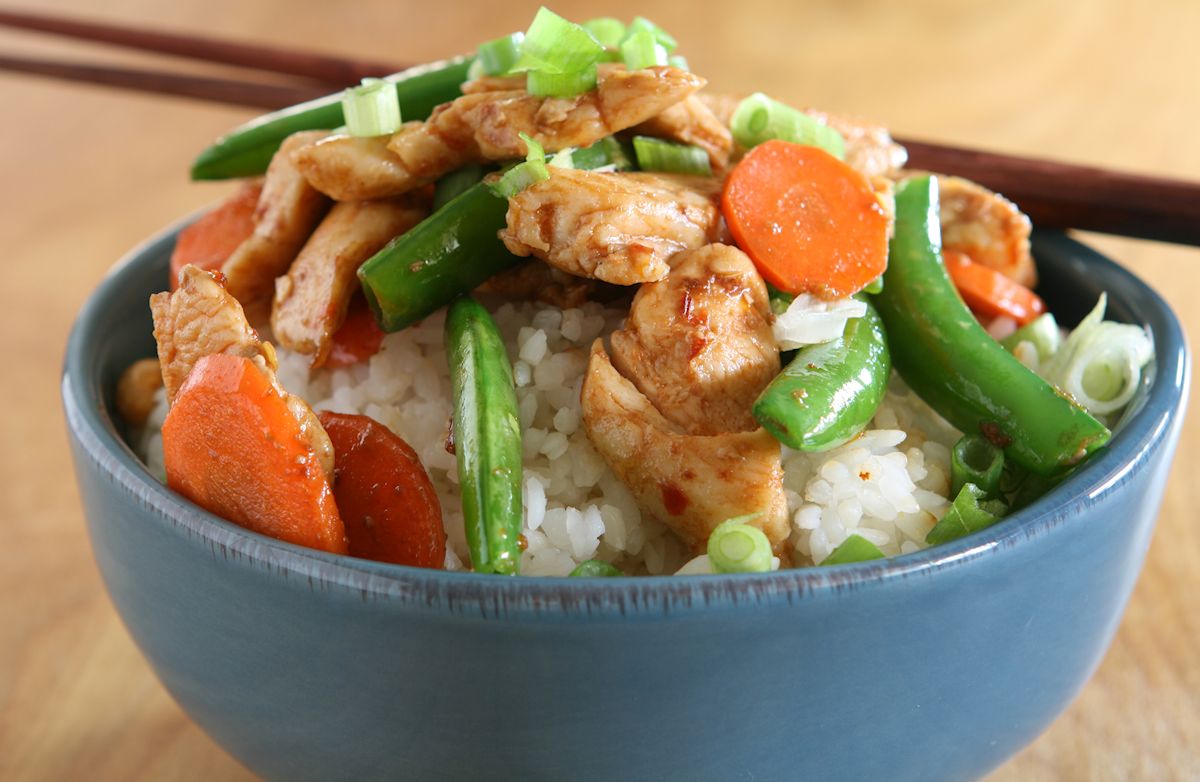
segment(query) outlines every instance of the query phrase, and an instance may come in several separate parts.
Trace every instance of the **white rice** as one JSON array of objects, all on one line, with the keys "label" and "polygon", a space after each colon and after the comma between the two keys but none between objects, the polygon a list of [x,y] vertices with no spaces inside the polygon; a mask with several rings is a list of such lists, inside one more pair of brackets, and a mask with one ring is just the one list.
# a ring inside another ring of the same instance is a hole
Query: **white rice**
[{"label": "white rice", "polygon": [[[502,303],[493,314],[513,361],[524,449],[524,534],[527,544],[520,563],[523,575],[563,576],[588,559],[603,559],[634,575],[709,572],[707,557],[689,558],[689,552],[663,524],[641,513],[633,497],[592,447],[581,425],[580,389],[591,342],[617,328],[626,312],[592,303],[567,311],[536,303]],[[923,548],[925,535],[948,506],[950,447],[959,434],[894,379],[892,389],[865,434],[835,450],[809,455],[783,448],[784,481],[792,527],[793,566],[817,565],[850,534],[860,534],[890,556]],[[308,372],[307,358],[281,349],[279,377],[285,387],[309,401],[315,409],[368,415],[393,430],[416,450],[439,495],[448,539],[446,568],[463,569],[468,561],[454,456],[445,450],[450,412],[450,380],[442,343],[443,313],[435,314],[419,325],[385,337],[380,353],[353,367]],[[167,410],[161,398],[138,445],[151,471],[163,476],[160,429]]]}]

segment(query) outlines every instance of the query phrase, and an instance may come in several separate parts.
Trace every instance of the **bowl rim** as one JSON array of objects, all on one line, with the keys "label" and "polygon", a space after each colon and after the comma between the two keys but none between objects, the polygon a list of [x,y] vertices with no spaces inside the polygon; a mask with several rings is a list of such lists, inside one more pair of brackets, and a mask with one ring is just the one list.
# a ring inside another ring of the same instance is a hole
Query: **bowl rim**
[{"label": "bowl rim", "polygon": [[597,579],[554,577],[519,578],[408,567],[316,551],[249,531],[195,506],[157,482],[120,436],[104,403],[99,378],[84,372],[97,329],[90,327],[104,314],[106,303],[148,259],[169,251],[179,230],[201,214],[202,210],[172,223],[129,251],[107,272],[81,308],[69,335],[64,359],[61,390],[69,434],[102,472],[191,540],[240,565],[289,576],[314,591],[348,590],[365,600],[394,600],[422,610],[494,618],[528,618],[553,613],[593,617],[710,611],[716,606],[789,603],[835,593],[883,587],[900,579],[929,576],[1051,532],[1127,479],[1151,450],[1176,428],[1186,403],[1191,371],[1187,343],[1178,319],[1164,299],[1137,276],[1105,256],[1062,233],[1040,230],[1034,232],[1035,255],[1077,259],[1100,267],[1121,282],[1118,290],[1109,289],[1110,300],[1126,302],[1151,329],[1155,345],[1155,374],[1140,409],[1126,420],[1115,446],[1108,446],[1063,483],[1076,491],[1056,489],[989,528],[948,543],[882,560],[751,574],[632,576]]}]

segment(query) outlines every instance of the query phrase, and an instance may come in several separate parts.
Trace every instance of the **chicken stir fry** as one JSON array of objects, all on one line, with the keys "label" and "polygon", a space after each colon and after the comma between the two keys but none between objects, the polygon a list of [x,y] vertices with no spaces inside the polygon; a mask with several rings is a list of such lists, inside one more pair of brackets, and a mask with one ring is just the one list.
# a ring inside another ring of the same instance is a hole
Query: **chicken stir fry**
[{"label": "chicken stir fry", "polygon": [[940,199],[940,218],[944,249],[963,253],[976,262],[991,268],[1027,287],[1033,288],[1037,282],[1036,268],[1030,250],[1031,221],[1011,201],[961,177],[938,176]]},{"label": "chicken stir fry", "polygon": [[506,228],[500,235],[509,251],[518,256],[532,255],[567,273],[621,285],[630,285],[663,279],[670,270],[672,257],[685,249],[695,249],[720,238],[720,215],[711,181],[643,174],[614,174],[556,169],[550,178],[532,186],[510,199]]}]

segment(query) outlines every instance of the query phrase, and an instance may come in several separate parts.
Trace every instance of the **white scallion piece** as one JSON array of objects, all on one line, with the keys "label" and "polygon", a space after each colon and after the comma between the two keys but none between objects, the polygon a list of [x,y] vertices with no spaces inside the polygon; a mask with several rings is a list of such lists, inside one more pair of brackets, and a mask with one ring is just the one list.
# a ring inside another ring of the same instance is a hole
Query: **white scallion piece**
[{"label": "white scallion piece", "polygon": [[806,345],[822,343],[841,337],[849,319],[861,317],[866,314],[866,303],[853,298],[825,301],[807,293],[796,296],[784,312],[776,316],[773,326],[773,332],[781,350],[792,350]]}]

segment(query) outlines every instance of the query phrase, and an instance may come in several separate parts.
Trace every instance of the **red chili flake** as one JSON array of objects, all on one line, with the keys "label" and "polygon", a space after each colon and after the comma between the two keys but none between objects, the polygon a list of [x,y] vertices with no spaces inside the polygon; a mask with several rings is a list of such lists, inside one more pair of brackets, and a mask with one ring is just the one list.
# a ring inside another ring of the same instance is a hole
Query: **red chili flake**
[{"label": "red chili flake", "polygon": [[689,361],[694,360],[707,346],[708,340],[701,336],[697,335],[693,335],[690,346]]},{"label": "red chili flake", "polygon": [[681,514],[687,508],[689,501],[682,491],[673,485],[668,483],[662,483],[660,487],[662,497],[665,508],[669,514],[675,516]]},{"label": "red chili flake", "polygon": [[1012,438],[1005,434],[997,422],[985,421],[980,423],[980,432],[987,440],[998,448],[1002,449],[1008,447],[1012,442]]}]

